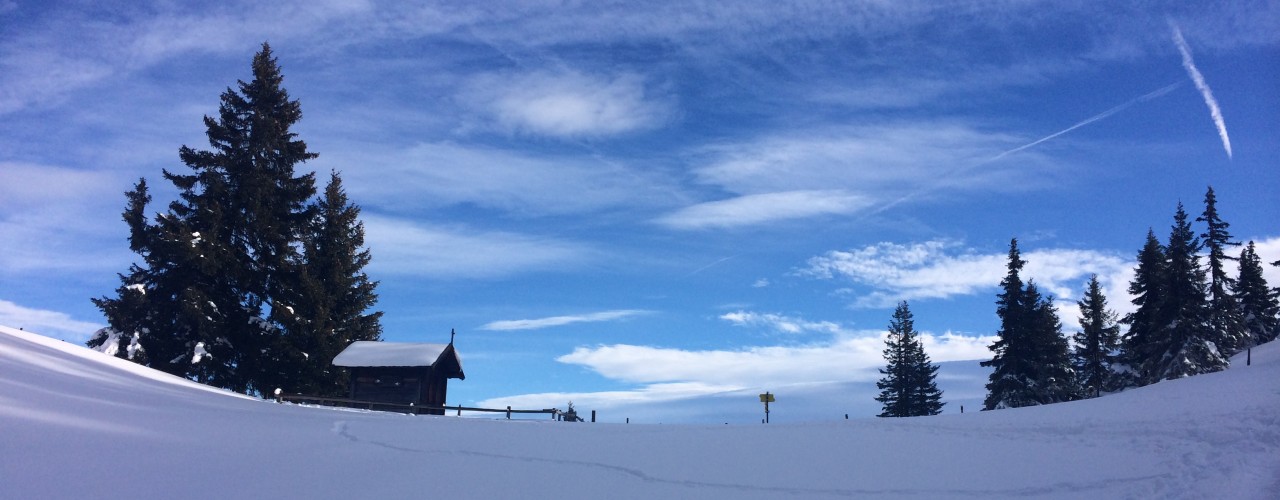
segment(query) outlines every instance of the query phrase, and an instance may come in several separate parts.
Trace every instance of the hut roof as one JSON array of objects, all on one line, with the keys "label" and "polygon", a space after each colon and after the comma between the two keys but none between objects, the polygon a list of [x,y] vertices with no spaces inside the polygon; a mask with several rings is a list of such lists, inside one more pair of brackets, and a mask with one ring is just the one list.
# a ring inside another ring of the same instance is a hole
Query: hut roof
[{"label": "hut roof", "polygon": [[433,366],[439,364],[441,368],[456,368],[456,378],[464,378],[460,360],[451,344],[386,342],[378,341],[355,341],[335,357],[332,364],[336,366],[349,367],[410,367]]}]

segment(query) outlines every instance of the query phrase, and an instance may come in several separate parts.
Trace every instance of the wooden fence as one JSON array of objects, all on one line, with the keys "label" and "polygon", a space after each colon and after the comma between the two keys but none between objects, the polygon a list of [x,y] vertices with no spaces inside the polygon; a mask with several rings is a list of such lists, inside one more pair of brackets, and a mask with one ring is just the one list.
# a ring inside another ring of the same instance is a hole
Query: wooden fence
[{"label": "wooden fence", "polygon": [[436,406],[378,402],[374,402],[344,398],[326,397],[299,395],[279,395],[276,401],[281,402],[285,401],[302,404],[317,404],[327,406],[358,408],[380,411],[386,411],[413,414],[420,414],[432,411],[456,411],[457,416],[461,416],[463,411],[476,412],[505,413],[507,419],[511,419],[512,414],[550,414],[553,420],[562,412],[554,408],[550,409],[532,410],[512,409],[509,405],[504,409],[497,409],[457,406]]}]

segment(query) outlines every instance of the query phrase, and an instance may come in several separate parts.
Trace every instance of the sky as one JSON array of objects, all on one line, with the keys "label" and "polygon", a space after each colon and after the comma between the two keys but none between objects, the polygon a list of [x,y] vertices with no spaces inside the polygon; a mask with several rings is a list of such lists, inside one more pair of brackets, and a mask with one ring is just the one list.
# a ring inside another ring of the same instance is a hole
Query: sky
[{"label": "sky", "polygon": [[[361,206],[387,341],[446,342],[452,328],[468,379],[450,384],[450,404],[593,409],[666,423],[761,419],[758,392],[777,393],[773,418],[812,420],[872,415],[884,333],[897,301],[907,300],[940,376],[948,413],[981,400],[985,375],[978,367],[998,326],[994,303],[1011,239],[1018,238],[1029,278],[1054,295],[1068,336],[1078,327],[1076,300],[1096,272],[1116,313],[1132,310],[1126,288],[1148,228],[1165,240],[1178,202],[1198,216],[1209,185],[1235,238],[1255,242],[1267,263],[1280,259],[1280,135],[1280,5],[1268,1],[1201,2],[689,2],[664,6],[624,2],[493,2],[480,5],[384,2],[0,2],[0,323],[82,344],[105,321],[88,299],[111,294],[130,263],[123,193],[146,177],[160,209],[177,193],[161,179],[161,169],[181,171],[178,147],[207,148],[202,116],[216,114],[219,93],[250,76],[251,56],[269,41],[303,116],[294,130],[318,156],[302,169],[341,173],[351,200]],[[1280,268],[1266,267],[1268,281],[1280,284]]]}]

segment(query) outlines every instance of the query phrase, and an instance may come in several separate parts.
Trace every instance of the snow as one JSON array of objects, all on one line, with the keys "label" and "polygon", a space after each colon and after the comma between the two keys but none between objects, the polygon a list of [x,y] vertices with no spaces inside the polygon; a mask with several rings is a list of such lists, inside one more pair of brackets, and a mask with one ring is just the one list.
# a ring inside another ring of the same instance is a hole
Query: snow
[{"label": "snow", "polygon": [[[105,339],[95,350],[109,356],[115,356],[119,350],[119,340],[123,334],[115,329],[109,328],[102,328],[94,333],[91,338],[105,337]],[[130,338],[130,343],[126,349],[126,354],[128,359],[134,359],[139,351],[145,352],[139,341],[141,336],[135,331]]]},{"label": "snow", "polygon": [[197,342],[193,349],[193,354],[191,364],[197,364],[202,361],[206,357],[212,357],[207,351],[203,342]]},{"label": "snow", "polygon": [[382,367],[405,366],[432,366],[449,345],[448,344],[422,343],[413,343],[362,341],[355,341],[334,358],[332,365],[346,367]]},{"label": "snow", "polygon": [[1165,382],[1092,400],[1017,409],[901,419],[844,420],[794,425],[637,425],[405,415],[280,404],[225,392],[36,334],[0,327],[0,476],[5,498],[359,498],[440,496],[448,498],[828,498],[851,497],[882,498],[1275,498],[1280,488],[1280,342],[1256,347],[1252,367],[1239,362],[1226,371]]}]

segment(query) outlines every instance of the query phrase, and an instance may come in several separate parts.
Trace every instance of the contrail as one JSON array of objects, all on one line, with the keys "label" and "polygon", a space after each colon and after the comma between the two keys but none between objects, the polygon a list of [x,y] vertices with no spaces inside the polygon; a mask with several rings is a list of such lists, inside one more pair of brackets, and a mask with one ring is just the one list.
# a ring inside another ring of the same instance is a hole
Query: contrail
[{"label": "contrail", "polygon": [[1174,83],[1138,97],[1077,123],[1065,129],[1029,143],[1003,152],[982,163],[998,160],[1008,155],[1022,151],[1080,128],[1111,116],[1130,107],[1135,104],[1153,99],[1162,96],[1179,87],[1182,83]]},{"label": "contrail", "polygon": [[987,159],[979,161],[969,165],[956,168],[937,177],[937,182],[930,186],[907,194],[868,213],[868,215],[881,213],[893,207],[920,195],[940,188],[943,180],[957,174],[1001,159],[1009,155],[1031,148],[1085,126],[1109,117],[1126,109],[1138,103],[1147,101],[1164,95],[1181,86],[1182,82],[1176,82],[1130,100],[1079,122],[1062,130],[1015,148],[1007,150]]},{"label": "contrail", "polygon": [[697,269],[685,275],[685,277],[689,277],[697,274],[705,270],[715,266],[729,260],[736,258],[739,255],[733,255],[716,260],[711,263]]},{"label": "contrail", "polygon": [[1195,66],[1189,47],[1176,23],[1170,18],[1169,23],[1172,30],[1174,40],[1181,54],[1183,65],[1196,87],[1200,91],[1209,110],[1229,159],[1232,158],[1232,150],[1226,126],[1219,106],[1203,76]]}]

